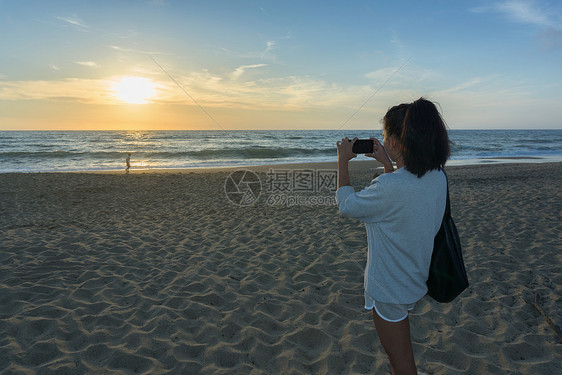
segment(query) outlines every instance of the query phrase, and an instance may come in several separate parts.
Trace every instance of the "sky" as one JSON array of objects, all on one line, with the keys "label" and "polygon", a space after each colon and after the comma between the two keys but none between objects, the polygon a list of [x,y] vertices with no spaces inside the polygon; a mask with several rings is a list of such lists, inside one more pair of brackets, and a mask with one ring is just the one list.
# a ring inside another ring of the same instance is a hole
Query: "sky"
[{"label": "sky", "polygon": [[136,0],[67,0],[0,0],[0,130],[142,130],[329,129],[381,129],[380,120],[391,106],[424,97],[437,103],[450,129],[562,129],[562,2],[558,0],[518,0],[336,1]]}]

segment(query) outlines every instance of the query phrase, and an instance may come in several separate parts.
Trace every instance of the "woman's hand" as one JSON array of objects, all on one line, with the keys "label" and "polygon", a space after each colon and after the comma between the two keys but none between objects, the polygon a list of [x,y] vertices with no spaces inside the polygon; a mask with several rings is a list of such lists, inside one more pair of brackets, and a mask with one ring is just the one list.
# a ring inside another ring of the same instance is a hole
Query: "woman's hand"
[{"label": "woman's hand", "polygon": [[350,185],[349,174],[348,167],[349,161],[357,156],[352,150],[354,142],[358,139],[356,138],[350,141],[348,137],[346,137],[336,143],[337,147],[338,159],[338,167],[337,188],[339,189],[340,187]]},{"label": "woman's hand", "polygon": [[346,137],[336,143],[337,147],[338,158],[338,162],[346,162],[356,157],[358,155],[352,152],[353,145],[357,139],[357,138],[352,139],[354,140],[350,140],[348,139],[350,138]]},{"label": "woman's hand", "polygon": [[373,142],[373,153],[369,153],[364,155],[373,158],[380,162],[385,167],[385,173],[394,171],[394,168],[392,162],[389,157],[384,146],[378,139],[372,137],[370,138]]}]

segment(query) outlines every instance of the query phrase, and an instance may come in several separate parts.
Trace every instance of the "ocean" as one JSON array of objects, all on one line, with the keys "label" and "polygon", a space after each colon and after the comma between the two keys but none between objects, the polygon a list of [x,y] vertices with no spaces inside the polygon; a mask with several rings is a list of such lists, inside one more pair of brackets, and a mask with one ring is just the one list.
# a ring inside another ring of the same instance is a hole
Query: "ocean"
[{"label": "ocean", "polygon": [[[374,136],[382,140],[381,130],[296,130],[260,131],[240,130],[236,131],[0,131],[0,172],[38,172],[120,170],[125,168],[125,158],[131,152],[131,169],[214,167],[337,161],[335,142],[346,136],[350,137],[367,138]],[[449,136],[453,142],[451,159],[447,165],[504,162],[539,162],[562,161],[562,130],[449,130]]]}]

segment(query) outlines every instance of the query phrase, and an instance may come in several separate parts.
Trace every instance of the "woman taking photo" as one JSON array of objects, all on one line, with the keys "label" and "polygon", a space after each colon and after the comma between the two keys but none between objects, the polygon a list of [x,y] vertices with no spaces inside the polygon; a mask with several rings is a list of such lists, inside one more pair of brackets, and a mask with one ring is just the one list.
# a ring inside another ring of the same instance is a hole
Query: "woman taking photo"
[{"label": "woman taking photo", "polygon": [[[338,187],[336,198],[341,215],[365,222],[368,244],[368,257],[364,276],[365,308],[372,311],[373,321],[381,343],[389,358],[393,374],[417,374],[411,342],[408,313],[427,292],[426,284],[433,248],[434,238],[440,227],[445,210],[447,185],[443,169],[450,154],[449,141],[445,124],[434,104],[422,98],[411,103],[392,107],[383,118],[383,144],[373,138],[374,146],[372,157],[383,164],[385,173],[375,179],[363,190],[356,193],[350,183],[348,169],[348,162],[357,156],[352,150],[354,140],[345,138],[337,142],[338,156]],[[391,160],[397,164],[395,171]]]}]

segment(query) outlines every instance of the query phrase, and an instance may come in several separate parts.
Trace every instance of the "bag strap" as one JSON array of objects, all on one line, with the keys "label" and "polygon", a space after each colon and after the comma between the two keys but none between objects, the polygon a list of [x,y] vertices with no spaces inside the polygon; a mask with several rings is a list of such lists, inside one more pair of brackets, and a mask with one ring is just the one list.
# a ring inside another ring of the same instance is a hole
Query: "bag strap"
[{"label": "bag strap", "polygon": [[443,220],[446,218],[451,217],[450,199],[449,194],[448,178],[446,173],[444,169],[442,170],[446,178],[447,187],[446,204]]}]

